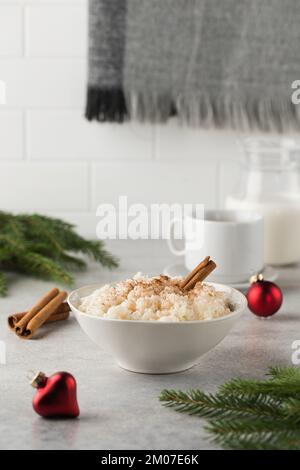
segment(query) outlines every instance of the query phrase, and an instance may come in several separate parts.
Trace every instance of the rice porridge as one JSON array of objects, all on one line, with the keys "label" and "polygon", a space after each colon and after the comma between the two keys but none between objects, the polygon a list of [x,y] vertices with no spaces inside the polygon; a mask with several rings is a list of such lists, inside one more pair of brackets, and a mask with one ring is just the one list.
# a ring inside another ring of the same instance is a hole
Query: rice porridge
[{"label": "rice porridge", "polygon": [[203,320],[218,318],[229,314],[234,310],[225,292],[216,291],[214,287],[199,281],[192,290],[184,291],[181,286],[181,278],[171,278],[162,275],[151,278],[144,277],[139,273],[133,278],[113,284],[105,285],[88,296],[81,298],[78,304],[78,309],[84,313],[109,319],[173,322]]}]

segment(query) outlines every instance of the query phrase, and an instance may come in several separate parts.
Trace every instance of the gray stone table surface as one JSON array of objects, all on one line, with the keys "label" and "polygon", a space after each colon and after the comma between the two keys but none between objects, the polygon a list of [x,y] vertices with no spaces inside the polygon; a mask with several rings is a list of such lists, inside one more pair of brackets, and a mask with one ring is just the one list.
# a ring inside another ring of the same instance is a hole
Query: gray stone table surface
[{"label": "gray stone table surface", "polygon": [[[296,266],[280,270],[278,281],[284,292],[284,303],[281,311],[269,320],[261,320],[247,312],[222,343],[201,358],[198,365],[182,373],[166,375],[146,375],[127,372],[115,365],[112,358],[101,351],[82,331],[74,318],[62,323],[42,328],[36,339],[25,341],[19,339],[9,331],[6,325],[7,314],[29,308],[53,283],[22,277],[12,277],[8,297],[0,299],[0,340],[5,342],[7,354],[6,365],[0,365],[0,449],[202,449],[217,448],[208,439],[201,419],[185,416],[165,408],[158,401],[159,392],[165,388],[187,389],[198,386],[207,391],[213,391],[226,380],[237,376],[262,378],[270,365],[291,365],[292,342],[300,338],[300,268]],[[94,282],[105,282],[126,278],[141,270],[152,275],[161,273],[166,264],[173,261],[164,241],[114,241],[107,246],[121,259],[120,267],[112,272],[106,271],[91,263],[88,271],[77,276],[76,287]],[[31,404],[34,391],[30,386],[27,375],[40,369],[49,375],[59,370],[69,371],[76,377],[78,385],[78,398],[81,410],[80,418],[76,420],[45,420],[34,413]]]}]

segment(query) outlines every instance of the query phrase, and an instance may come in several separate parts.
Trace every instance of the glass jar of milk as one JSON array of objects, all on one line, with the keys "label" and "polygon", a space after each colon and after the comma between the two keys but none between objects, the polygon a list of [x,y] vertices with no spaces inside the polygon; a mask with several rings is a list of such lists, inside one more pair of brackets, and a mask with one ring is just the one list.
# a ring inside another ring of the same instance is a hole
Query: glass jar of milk
[{"label": "glass jar of milk", "polygon": [[238,184],[233,193],[228,196],[225,204],[227,209],[252,210],[264,215],[264,241],[265,263],[275,265],[284,265],[300,261],[300,209],[299,150],[291,140],[285,139],[272,140],[265,138],[258,139],[250,138],[243,141],[244,149],[244,159]]}]

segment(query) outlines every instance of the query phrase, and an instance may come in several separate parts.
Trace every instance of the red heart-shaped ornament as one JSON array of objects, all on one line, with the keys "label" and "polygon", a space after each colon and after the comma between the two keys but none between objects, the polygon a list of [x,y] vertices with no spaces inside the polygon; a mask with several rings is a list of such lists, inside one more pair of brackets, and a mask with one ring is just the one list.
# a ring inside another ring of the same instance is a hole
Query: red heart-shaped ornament
[{"label": "red heart-shaped ornament", "polygon": [[33,408],[38,414],[46,418],[53,418],[58,417],[67,418],[65,417],[73,418],[77,417],[80,413],[76,395],[76,381],[74,377],[67,372],[58,372],[47,378],[44,373],[39,372],[32,381],[31,383],[37,390],[33,399]]}]

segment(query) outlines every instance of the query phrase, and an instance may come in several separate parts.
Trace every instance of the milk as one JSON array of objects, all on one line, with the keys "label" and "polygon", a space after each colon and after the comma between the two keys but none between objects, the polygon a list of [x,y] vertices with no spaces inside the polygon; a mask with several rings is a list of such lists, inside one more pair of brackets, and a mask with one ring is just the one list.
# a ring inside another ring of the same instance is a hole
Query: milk
[{"label": "milk", "polygon": [[258,200],[254,195],[246,200],[236,198],[233,196],[229,196],[226,201],[226,209],[254,211],[260,213],[264,218],[264,259],[266,264],[279,265],[294,263],[300,261],[300,196],[297,194],[277,194],[274,200],[274,193],[271,201],[266,199],[264,201]]}]

